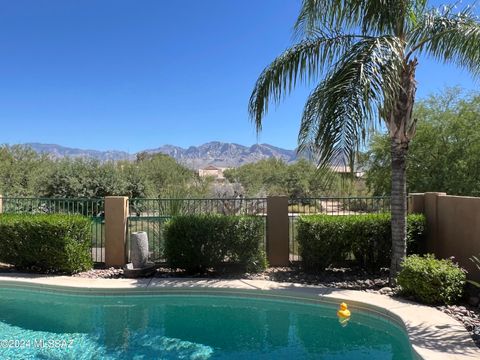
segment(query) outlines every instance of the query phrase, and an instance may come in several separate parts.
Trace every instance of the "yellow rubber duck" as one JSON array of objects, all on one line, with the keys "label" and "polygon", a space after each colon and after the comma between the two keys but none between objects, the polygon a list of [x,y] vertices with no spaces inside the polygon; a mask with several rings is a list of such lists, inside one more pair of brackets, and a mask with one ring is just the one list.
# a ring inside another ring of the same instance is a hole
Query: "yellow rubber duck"
[{"label": "yellow rubber duck", "polygon": [[346,319],[350,317],[351,315],[350,310],[349,312],[348,307],[346,303],[342,302],[338,311],[337,310],[337,315],[339,318]]}]

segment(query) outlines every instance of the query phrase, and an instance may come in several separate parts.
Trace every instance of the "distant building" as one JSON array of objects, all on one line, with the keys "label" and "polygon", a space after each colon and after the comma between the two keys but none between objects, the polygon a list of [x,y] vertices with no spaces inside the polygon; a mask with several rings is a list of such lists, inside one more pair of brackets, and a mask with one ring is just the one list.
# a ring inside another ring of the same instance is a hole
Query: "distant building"
[{"label": "distant building", "polygon": [[[330,168],[332,171],[338,174],[344,175],[351,174],[351,170],[350,166],[338,165],[331,165]],[[357,170],[353,172],[353,175],[358,178],[362,178],[364,175],[364,171],[361,169],[355,169]]]},{"label": "distant building", "polygon": [[213,177],[215,180],[219,181],[223,181],[225,180],[223,172],[229,168],[220,167],[216,167],[212,165],[209,165],[208,167],[202,168],[198,170],[198,173],[200,177]]}]

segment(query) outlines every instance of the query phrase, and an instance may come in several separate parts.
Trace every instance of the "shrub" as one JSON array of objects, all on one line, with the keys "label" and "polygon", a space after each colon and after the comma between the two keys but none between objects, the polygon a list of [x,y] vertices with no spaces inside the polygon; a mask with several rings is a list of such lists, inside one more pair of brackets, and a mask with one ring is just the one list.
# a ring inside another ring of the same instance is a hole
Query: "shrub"
[{"label": "shrub", "polygon": [[409,214],[407,218],[407,254],[424,254],[426,249],[426,217],[422,214]]},{"label": "shrub", "polygon": [[[297,223],[299,248],[303,264],[307,271],[321,271],[330,265],[341,265],[348,258],[353,256],[358,264],[368,270],[375,270],[389,265],[391,248],[391,227],[389,214],[368,214],[366,215],[347,215],[343,216],[319,215],[301,216]],[[407,219],[407,248],[409,252],[416,251],[423,246],[425,230],[425,219],[423,215],[409,215]]]},{"label": "shrub", "polygon": [[19,268],[29,269],[44,272],[74,273],[92,268],[91,249],[91,222],[88,218],[78,215],[60,215],[2,214],[0,218],[0,261],[14,265]]},{"label": "shrub", "polygon": [[397,278],[398,285],[401,286],[403,294],[412,296],[420,302],[428,304],[451,304],[456,302],[462,295],[466,277],[465,271],[449,259],[435,259],[433,255],[428,254],[424,257],[416,255],[408,256],[403,263],[403,267]]},{"label": "shrub", "polygon": [[236,216],[202,215],[188,215],[175,217],[168,222],[165,229],[165,257],[170,267],[184,269],[189,273],[204,272],[210,268],[218,269],[227,262],[239,265],[246,271],[258,271],[267,267],[265,253],[261,248],[264,224],[262,219],[258,217]]},{"label": "shrub", "polygon": [[297,226],[297,237],[299,244],[299,250],[305,270],[314,272],[323,270],[328,266],[339,259],[344,259],[348,253],[345,240],[345,228],[344,223],[334,223],[329,220],[327,216],[303,216],[298,219]]}]

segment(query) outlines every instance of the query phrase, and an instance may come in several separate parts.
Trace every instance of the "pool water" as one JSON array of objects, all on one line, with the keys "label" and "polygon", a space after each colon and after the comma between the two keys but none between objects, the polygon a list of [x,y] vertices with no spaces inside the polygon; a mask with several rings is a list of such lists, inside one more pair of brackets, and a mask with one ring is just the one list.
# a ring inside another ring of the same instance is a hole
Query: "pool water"
[{"label": "pool water", "polygon": [[385,318],[354,311],[346,327],[341,325],[336,316],[336,308],[332,305],[261,298],[203,295],[160,295],[98,296],[72,295],[6,288],[0,288],[0,359],[189,359],[357,359],[414,359],[405,331]]}]

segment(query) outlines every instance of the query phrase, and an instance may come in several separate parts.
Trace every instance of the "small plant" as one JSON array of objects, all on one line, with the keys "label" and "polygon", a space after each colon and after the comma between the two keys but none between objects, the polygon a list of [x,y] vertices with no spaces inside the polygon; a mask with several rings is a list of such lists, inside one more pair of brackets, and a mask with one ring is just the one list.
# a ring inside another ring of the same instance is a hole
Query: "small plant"
[{"label": "small plant", "polygon": [[398,285],[401,285],[402,293],[408,296],[412,296],[419,301],[426,304],[452,304],[461,298],[466,280],[466,272],[450,259],[435,259],[433,254],[428,254],[423,257],[416,255],[409,256],[404,260],[402,269],[397,278]]}]

